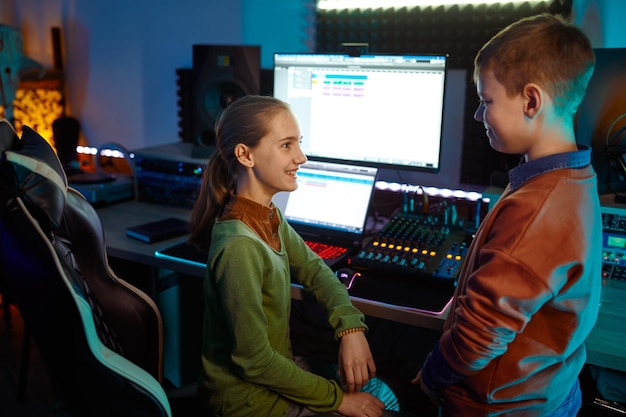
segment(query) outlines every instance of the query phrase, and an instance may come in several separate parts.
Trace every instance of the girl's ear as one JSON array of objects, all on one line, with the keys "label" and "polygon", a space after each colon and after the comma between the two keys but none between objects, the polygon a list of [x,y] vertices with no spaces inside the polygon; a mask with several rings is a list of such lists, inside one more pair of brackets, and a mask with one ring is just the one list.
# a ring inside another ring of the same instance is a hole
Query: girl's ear
[{"label": "girl's ear", "polygon": [[543,90],[538,85],[533,83],[529,83],[524,87],[523,91],[523,95],[525,102],[524,111],[527,117],[533,118],[541,112],[543,104]]},{"label": "girl's ear", "polygon": [[241,143],[240,143],[235,146],[234,150],[235,156],[242,165],[246,167],[253,167],[254,163],[251,157],[249,147]]}]

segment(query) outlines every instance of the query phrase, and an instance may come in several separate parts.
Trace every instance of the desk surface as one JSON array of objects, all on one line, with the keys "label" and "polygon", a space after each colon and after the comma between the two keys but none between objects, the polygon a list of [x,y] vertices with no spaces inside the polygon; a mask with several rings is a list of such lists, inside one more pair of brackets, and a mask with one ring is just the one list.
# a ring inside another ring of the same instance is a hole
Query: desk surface
[{"label": "desk surface", "polygon": [[[127,237],[125,233],[126,227],[158,220],[168,217],[176,217],[188,220],[189,210],[132,201],[128,201],[97,209],[104,226],[109,256],[144,264],[157,268],[163,268],[203,278],[204,268],[176,261],[156,257],[153,251],[175,244],[185,239],[180,237],[150,244]],[[588,363],[626,372],[626,324],[626,281],[604,280],[603,285],[602,302],[597,323],[587,341]],[[447,311],[440,315],[429,314],[411,309],[359,298],[351,297],[355,306],[368,315],[403,323],[440,331],[447,315]],[[300,300],[303,296],[302,287],[292,285],[292,297]]]},{"label": "desk surface", "polygon": [[621,371],[626,372],[626,282],[606,279],[603,282],[603,287],[599,317],[591,333],[586,342],[587,352],[587,363]]},{"label": "desk surface", "polygon": [[[188,219],[190,210],[133,201],[126,201],[114,205],[98,208],[98,213],[102,221],[105,231],[107,249],[110,256],[159,268],[169,269],[181,273],[199,277],[204,277],[204,267],[154,256],[155,251],[183,241],[185,237],[178,237],[151,244],[146,243],[126,236],[126,227],[154,221],[169,217],[176,217],[182,219]],[[435,330],[441,330],[447,314],[447,310],[439,315],[426,313],[413,309],[355,297],[351,297],[353,304],[365,314],[376,317]],[[304,291],[299,285],[292,285],[291,292],[293,298],[301,300],[304,296]]]}]

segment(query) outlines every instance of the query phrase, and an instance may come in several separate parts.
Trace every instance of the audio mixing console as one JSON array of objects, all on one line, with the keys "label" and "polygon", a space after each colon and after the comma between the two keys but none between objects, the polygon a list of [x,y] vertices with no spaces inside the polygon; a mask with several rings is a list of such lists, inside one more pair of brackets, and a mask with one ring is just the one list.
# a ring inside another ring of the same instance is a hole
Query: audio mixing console
[{"label": "audio mixing console", "polygon": [[434,278],[449,280],[456,280],[469,245],[473,237],[472,233],[453,225],[440,224],[439,217],[415,213],[400,212],[394,216],[370,242],[351,259],[351,265],[361,267],[421,276],[427,275]]}]

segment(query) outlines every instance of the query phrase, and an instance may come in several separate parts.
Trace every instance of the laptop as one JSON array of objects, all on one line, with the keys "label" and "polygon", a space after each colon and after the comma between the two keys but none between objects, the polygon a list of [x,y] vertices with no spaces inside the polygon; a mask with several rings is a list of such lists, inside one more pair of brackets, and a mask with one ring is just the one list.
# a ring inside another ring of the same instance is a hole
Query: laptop
[{"label": "laptop", "polygon": [[273,202],[282,212],[286,219],[303,238],[307,244],[331,266],[347,256],[352,254],[362,246],[370,204],[375,188],[378,168],[344,163],[317,161],[307,161],[298,171],[298,187],[295,191],[277,193],[274,197]]},{"label": "laptop", "polygon": [[[347,164],[316,161],[309,161],[298,170],[298,187],[295,191],[277,193],[272,201],[282,212],[286,219],[312,249],[331,267],[356,251],[362,246],[369,208],[374,191],[379,168]],[[196,249],[183,242],[155,251],[155,256],[204,267],[207,259],[207,253]]]}]

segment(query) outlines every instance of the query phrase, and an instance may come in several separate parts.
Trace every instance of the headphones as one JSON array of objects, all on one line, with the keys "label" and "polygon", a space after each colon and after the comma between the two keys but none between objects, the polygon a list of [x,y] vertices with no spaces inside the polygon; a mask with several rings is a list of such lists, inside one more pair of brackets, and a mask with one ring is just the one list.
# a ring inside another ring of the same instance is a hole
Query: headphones
[{"label": "headphones", "polygon": [[615,133],[611,134],[614,128],[620,120],[626,118],[626,113],[623,113],[612,122],[607,131],[605,139],[605,148],[610,168],[613,172],[617,173],[622,181],[626,181],[626,144],[620,143],[620,137],[626,130],[626,124],[619,128]]}]

